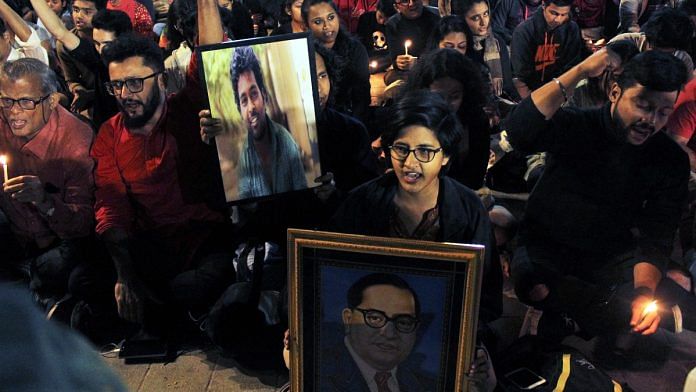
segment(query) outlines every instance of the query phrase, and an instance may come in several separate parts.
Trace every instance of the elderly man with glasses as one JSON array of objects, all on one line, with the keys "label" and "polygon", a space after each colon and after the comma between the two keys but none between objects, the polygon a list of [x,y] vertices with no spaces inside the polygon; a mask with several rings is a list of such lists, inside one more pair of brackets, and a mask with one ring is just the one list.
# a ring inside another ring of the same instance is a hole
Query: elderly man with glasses
[{"label": "elderly man with glasses", "polygon": [[[115,298],[119,317],[142,325],[147,333],[167,337],[180,323],[176,321],[188,311],[199,315],[205,311],[234,279],[228,220],[221,209],[206,203],[206,194],[215,194],[217,184],[211,182],[217,167],[214,148],[199,141],[197,112],[202,109],[203,99],[197,80],[198,70],[195,56],[190,64],[186,88],[166,98],[164,68],[161,51],[152,40],[129,35],[122,36],[105,48],[101,55],[107,65],[110,79],[105,88],[116,97],[120,112],[102,125],[92,150],[92,155],[96,161],[96,231],[105,242],[116,271],[115,283],[98,285],[111,301]],[[199,18],[206,18],[206,29],[202,29],[199,37],[201,44],[219,42],[223,35],[215,0],[199,0]]]},{"label": "elderly man with glasses", "polygon": [[0,265],[0,281],[29,280],[31,288],[36,292],[43,305],[47,306],[65,294],[70,273],[83,257],[83,243],[93,230],[93,162],[88,153],[94,136],[90,127],[80,121],[58,104],[56,75],[43,62],[28,57],[4,64],[0,78],[0,104],[3,120],[0,124],[0,153],[4,167],[3,188],[0,194],[0,248],[3,256]]},{"label": "elderly man with glasses", "polygon": [[319,389],[323,391],[341,391],[345,390],[358,391],[384,392],[404,390],[413,391],[435,391],[434,377],[416,366],[410,355],[416,342],[418,328],[420,323],[420,306],[417,294],[403,279],[393,274],[375,273],[364,276],[356,281],[349,289],[347,295],[347,306],[342,312],[345,338],[336,351],[322,352]]}]

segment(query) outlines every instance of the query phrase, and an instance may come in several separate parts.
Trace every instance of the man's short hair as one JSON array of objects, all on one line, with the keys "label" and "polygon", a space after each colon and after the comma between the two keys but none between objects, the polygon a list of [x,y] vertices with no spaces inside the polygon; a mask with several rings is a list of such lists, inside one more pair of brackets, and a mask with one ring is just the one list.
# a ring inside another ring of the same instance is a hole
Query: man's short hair
[{"label": "man's short hair", "polygon": [[45,95],[53,93],[58,90],[58,80],[56,74],[44,63],[38,59],[30,58],[23,58],[5,63],[2,68],[3,76],[8,78],[10,80],[17,80],[21,78],[32,77],[39,79],[41,87],[41,94]]},{"label": "man's short hair", "polygon": [[92,28],[112,32],[117,37],[125,33],[133,32],[132,22],[129,17],[125,12],[118,10],[102,9],[95,14],[92,20]]},{"label": "man's short hair", "polygon": [[[107,4],[107,0],[81,0],[83,1],[90,2],[94,4],[96,9],[99,10],[106,9]],[[75,0],[71,0],[70,4],[74,3]]]},{"label": "man's short hair", "polygon": [[559,7],[563,7],[572,6],[573,2],[573,0],[543,0],[542,5],[547,6],[551,4],[553,4]]},{"label": "man's short hair", "polygon": [[367,288],[378,285],[387,285],[409,291],[414,298],[415,310],[415,316],[420,317],[420,303],[416,293],[407,282],[397,275],[385,273],[374,273],[372,274],[366,275],[357,280],[349,289],[346,296],[348,308],[353,309],[357,307],[363,302],[364,292]]},{"label": "man's short hair", "polygon": [[379,11],[388,19],[392,16],[396,14],[396,9],[394,8],[394,4],[393,0],[378,0],[376,8]]},{"label": "man's short hair", "polygon": [[671,48],[683,50],[689,50],[694,31],[694,27],[692,22],[688,15],[684,12],[670,7],[663,7],[653,13],[648,21],[641,27],[641,31],[645,34],[647,40],[653,48]]},{"label": "man's short hair", "polygon": [[113,42],[104,48],[101,55],[104,63],[107,67],[113,62],[122,62],[132,57],[141,57],[144,64],[152,69],[156,72],[160,72],[164,70],[164,63],[161,50],[152,39],[137,36],[131,33],[127,33],[119,37]]},{"label": "man's short hair", "polygon": [[[453,158],[463,134],[462,127],[456,114],[452,112],[449,105],[440,94],[424,89],[420,89],[407,92],[397,100],[395,104],[390,108],[384,131],[381,137],[383,146],[391,146],[401,130],[410,126],[417,125],[425,127],[433,131],[441,145],[444,154]],[[443,176],[445,170],[440,170]]]},{"label": "man's short hair", "polygon": [[626,64],[622,73],[617,80],[619,87],[624,90],[638,84],[642,85],[651,90],[662,92],[680,91],[688,79],[688,72],[686,67],[682,61],[670,54],[653,50],[645,52],[639,54]]},{"label": "man's short hair", "polygon": [[263,77],[258,59],[250,46],[244,46],[235,48],[230,65],[230,71],[235,101],[239,109],[240,105],[238,89],[238,84],[241,74],[248,71],[252,71],[258,86],[265,100],[266,94],[267,94]]}]

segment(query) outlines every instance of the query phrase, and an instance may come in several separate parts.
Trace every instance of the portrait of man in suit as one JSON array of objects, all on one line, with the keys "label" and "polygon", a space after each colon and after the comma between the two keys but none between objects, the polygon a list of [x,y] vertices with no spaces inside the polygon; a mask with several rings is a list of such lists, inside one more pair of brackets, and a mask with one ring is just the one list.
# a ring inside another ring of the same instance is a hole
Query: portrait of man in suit
[{"label": "portrait of man in suit", "polygon": [[330,349],[322,351],[318,390],[327,391],[401,392],[420,391],[435,391],[434,377],[421,369],[416,358],[412,358],[411,354],[417,340],[421,311],[418,296],[405,280],[395,274],[381,273],[373,273],[364,276],[355,281],[348,290],[346,297],[346,307],[341,311],[344,333],[343,341]]}]

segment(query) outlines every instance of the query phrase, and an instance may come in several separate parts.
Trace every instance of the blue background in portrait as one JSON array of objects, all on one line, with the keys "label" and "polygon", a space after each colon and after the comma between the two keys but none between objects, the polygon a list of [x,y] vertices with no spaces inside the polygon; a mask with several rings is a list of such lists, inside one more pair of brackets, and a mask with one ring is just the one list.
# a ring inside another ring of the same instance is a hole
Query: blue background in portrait
[{"label": "blue background in portrait", "polygon": [[[430,322],[426,325],[420,327],[417,341],[411,353],[422,353],[426,358],[421,365],[423,370],[435,374],[440,373],[441,359],[442,350],[444,346],[443,327],[445,311],[445,298],[448,278],[429,275],[412,274],[399,272],[394,274],[405,280],[417,294],[421,305],[421,317],[426,316]],[[338,326],[341,330],[337,332],[342,333],[342,323],[341,314],[346,305],[346,294],[351,285],[361,277],[365,275],[377,272],[394,273],[384,269],[363,269],[347,268],[322,265],[320,269],[321,278],[321,291],[319,300],[321,308],[321,321],[324,326],[328,323]]]}]

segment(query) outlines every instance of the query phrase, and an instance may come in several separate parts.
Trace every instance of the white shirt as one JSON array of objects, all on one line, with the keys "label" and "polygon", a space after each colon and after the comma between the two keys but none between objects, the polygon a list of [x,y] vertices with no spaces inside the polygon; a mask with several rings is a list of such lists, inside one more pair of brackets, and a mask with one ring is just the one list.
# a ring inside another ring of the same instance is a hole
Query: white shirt
[{"label": "white shirt", "polygon": [[[378,392],[377,384],[375,380],[375,376],[378,371],[365,362],[353,349],[347,336],[344,339],[344,343],[353,359],[358,367],[363,377],[366,381],[369,389],[372,392]],[[398,381],[396,377],[397,366],[390,370],[391,376],[388,380],[388,386],[392,392],[400,392]]]},{"label": "white shirt", "polygon": [[40,39],[35,29],[30,26],[28,26],[31,31],[31,34],[27,41],[23,41],[15,34],[15,41],[11,49],[6,61],[11,61],[23,58],[34,58],[39,60],[48,65],[49,65],[48,53],[41,45]]}]

